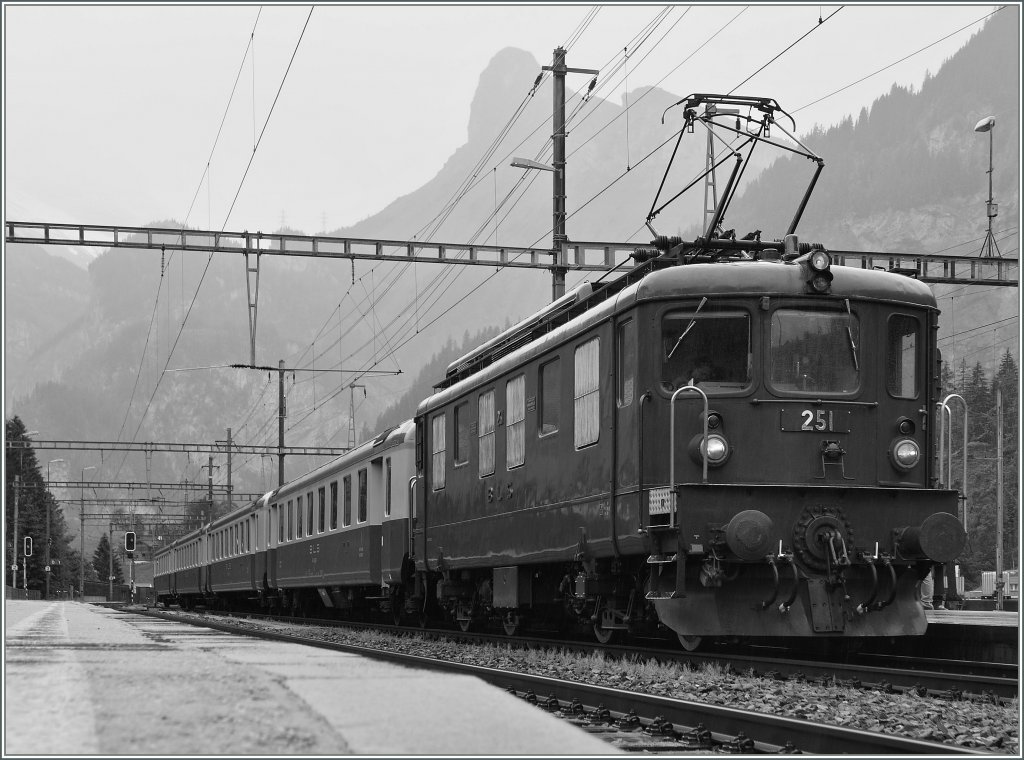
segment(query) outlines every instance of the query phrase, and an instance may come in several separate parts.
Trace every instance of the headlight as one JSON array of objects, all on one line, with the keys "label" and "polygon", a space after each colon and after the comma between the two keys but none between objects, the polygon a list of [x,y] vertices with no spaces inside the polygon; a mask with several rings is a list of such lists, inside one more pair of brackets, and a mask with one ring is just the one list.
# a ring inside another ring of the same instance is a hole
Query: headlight
[{"label": "headlight", "polygon": [[[712,468],[724,465],[731,453],[731,448],[727,440],[723,435],[716,433],[708,435],[707,444],[707,465]],[[688,452],[692,460],[699,465],[703,464],[705,449],[702,434],[697,434],[689,441]]]},{"label": "headlight", "polygon": [[908,471],[917,465],[920,460],[921,454],[920,448],[916,441],[909,439],[898,439],[894,443],[890,451],[890,457],[893,464],[897,469],[904,471]]},{"label": "headlight", "polygon": [[812,253],[809,260],[810,267],[817,272],[823,272],[830,268],[831,261],[830,257],[826,251],[817,250]]}]

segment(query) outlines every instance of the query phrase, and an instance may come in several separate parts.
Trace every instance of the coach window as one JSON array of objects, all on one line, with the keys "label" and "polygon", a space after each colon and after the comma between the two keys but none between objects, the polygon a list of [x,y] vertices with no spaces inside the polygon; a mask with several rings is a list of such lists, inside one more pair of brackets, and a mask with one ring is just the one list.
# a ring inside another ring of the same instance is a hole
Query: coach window
[{"label": "coach window", "polygon": [[519,375],[506,383],[506,464],[508,469],[512,469],[523,464],[525,460],[525,375]]},{"label": "coach window", "polygon": [[314,505],[313,492],[307,492],[307,535],[313,535],[314,531]]},{"label": "coach window", "polygon": [[599,388],[600,379],[599,368],[600,347],[599,338],[594,338],[577,347],[575,352],[574,399],[574,444],[577,449],[596,443],[599,439],[600,423]]},{"label": "coach window", "polygon": [[634,382],[637,354],[636,336],[633,320],[629,319],[618,325],[616,338],[617,344],[617,406],[626,407],[632,404],[634,393]]},{"label": "coach window", "polygon": [[886,364],[887,370],[887,389],[893,397],[912,399],[917,397],[917,370],[919,338],[919,321],[912,316],[901,314],[890,315],[888,323]]},{"label": "coach window", "polygon": [[845,395],[855,393],[859,386],[859,367],[858,354],[860,343],[858,318],[846,312],[803,309],[778,309],[771,317],[771,386],[780,392],[819,393]]},{"label": "coach window", "polygon": [[338,525],[338,484],[336,480],[330,484],[330,529],[333,530],[337,529]]},{"label": "coach window", "polygon": [[691,384],[708,391],[729,391],[746,387],[752,379],[752,361],[750,315],[743,311],[718,309],[707,306],[705,301],[705,307],[683,312],[671,312],[665,315],[662,326],[662,387],[667,393]]},{"label": "coach window", "polygon": [[325,530],[326,516],[326,491],[325,487],[320,487],[318,490],[318,532],[322,534]]},{"label": "coach window", "polygon": [[454,441],[454,465],[458,466],[466,464],[469,458],[469,429],[470,425],[469,412],[469,404],[467,402],[455,405],[454,412],[455,439]]},{"label": "coach window", "polygon": [[289,500],[287,504],[287,538],[290,542],[293,537],[293,501]]},{"label": "coach window", "polygon": [[273,510],[273,519],[277,522],[278,530],[278,544],[283,543],[285,539],[285,523],[282,505],[274,505]]},{"label": "coach window", "polygon": [[540,366],[539,373],[539,410],[540,416],[538,428],[539,435],[543,436],[556,432],[559,428],[560,404],[560,360],[556,358]]},{"label": "coach window", "polygon": [[343,479],[343,527],[347,527],[351,525],[352,517],[352,490],[351,475],[346,475]]},{"label": "coach window", "polygon": [[385,458],[385,516],[390,516],[392,511],[392,465],[391,458]]},{"label": "coach window", "polygon": [[296,529],[295,536],[297,540],[303,536],[303,515],[304,509],[303,496],[299,494],[296,499]]},{"label": "coach window", "polygon": [[441,413],[432,418],[432,490],[442,490],[445,486],[445,453],[446,449],[445,422],[445,414]]},{"label": "coach window", "polygon": [[368,499],[367,486],[367,471],[365,468],[358,471],[358,505],[357,522],[360,523],[366,522],[367,518],[367,503]]},{"label": "coach window", "polygon": [[494,390],[492,389],[480,395],[478,400],[479,470],[480,477],[492,475],[495,469],[495,415]]}]

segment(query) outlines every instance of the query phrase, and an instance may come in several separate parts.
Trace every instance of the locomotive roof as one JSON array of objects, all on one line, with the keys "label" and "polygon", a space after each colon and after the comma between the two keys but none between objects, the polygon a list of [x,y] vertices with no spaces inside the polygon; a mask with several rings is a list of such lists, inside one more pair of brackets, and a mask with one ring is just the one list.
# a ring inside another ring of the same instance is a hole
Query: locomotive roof
[{"label": "locomotive roof", "polygon": [[[640,281],[636,300],[645,300],[692,296],[735,295],[770,296],[805,295],[806,270],[795,262],[732,261],[720,263],[679,266],[656,270]],[[806,295],[809,299],[825,301],[832,299],[883,300],[900,302],[916,306],[936,308],[936,301],[928,285],[913,278],[884,271],[834,265],[830,269],[834,276],[830,294],[823,296]]]},{"label": "locomotive roof", "polygon": [[605,294],[596,288],[592,297],[581,302],[583,306],[593,305],[562,324],[538,326],[527,320],[526,329],[540,336],[504,354],[495,355],[491,363],[450,383],[420,403],[416,411],[419,416],[503,375],[520,365],[585,331],[595,324],[640,302],[703,296],[748,297],[772,296],[806,298],[809,303],[832,303],[846,299],[862,301],[880,300],[923,308],[936,309],[936,300],[927,284],[901,274],[837,265],[830,267],[834,277],[829,295],[811,295],[806,292],[807,269],[801,258],[791,262],[746,260],[671,266],[654,270],[619,291]]}]

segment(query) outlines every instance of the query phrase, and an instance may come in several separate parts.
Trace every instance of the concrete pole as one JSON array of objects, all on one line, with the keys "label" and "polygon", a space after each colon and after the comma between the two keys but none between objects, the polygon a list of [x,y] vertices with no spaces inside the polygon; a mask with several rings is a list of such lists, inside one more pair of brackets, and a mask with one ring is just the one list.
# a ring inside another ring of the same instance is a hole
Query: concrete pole
[{"label": "concrete pole", "polygon": [[1003,580],[1004,562],[1003,550],[1004,532],[1003,472],[1003,415],[1001,389],[997,386],[995,390],[996,398],[996,484],[997,506],[996,537],[996,580],[997,610],[1003,610],[1004,586]]},{"label": "concrete pole", "polygon": [[553,166],[555,170],[553,174],[553,249],[555,253],[555,265],[552,269],[553,282],[552,289],[552,301],[556,300],[564,295],[566,270],[561,264],[562,245],[567,241],[566,228],[565,133],[565,77],[567,70],[565,60],[566,52],[563,47],[555,48],[552,70],[553,80]]},{"label": "concrete pole", "polygon": [[227,488],[228,510],[229,514],[233,509],[232,486],[232,447],[231,428],[227,428]]},{"label": "concrete pole", "polygon": [[84,536],[85,528],[84,495],[84,475],[86,471],[97,469],[95,465],[82,468],[82,478],[80,520],[80,580],[79,589],[80,597],[84,597],[84,578],[85,574],[84,570],[85,566],[85,547]]},{"label": "concrete pole", "polygon": [[113,601],[113,580],[114,576],[113,571],[113,554],[114,550],[113,541],[113,523],[109,523],[108,536],[108,546],[109,550],[108,565],[108,601]]},{"label": "concrete pole", "polygon": [[284,388],[284,360],[279,360],[279,440],[278,444],[279,452],[278,456],[279,460],[279,487],[285,485],[285,462],[284,445],[285,423],[286,409],[285,404],[286,402]]}]

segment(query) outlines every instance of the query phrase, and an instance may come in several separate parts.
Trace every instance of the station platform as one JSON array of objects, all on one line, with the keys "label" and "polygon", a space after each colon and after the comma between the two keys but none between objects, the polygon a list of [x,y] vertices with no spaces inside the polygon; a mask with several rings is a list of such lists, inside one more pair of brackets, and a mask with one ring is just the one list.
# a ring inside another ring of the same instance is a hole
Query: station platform
[{"label": "station platform", "polygon": [[5,609],[4,755],[328,755],[351,754],[408,755],[589,755],[619,753],[615,748],[526,702],[470,676],[419,670],[342,652],[226,634],[209,629],[151,618],[125,610],[81,603],[6,600]]}]

